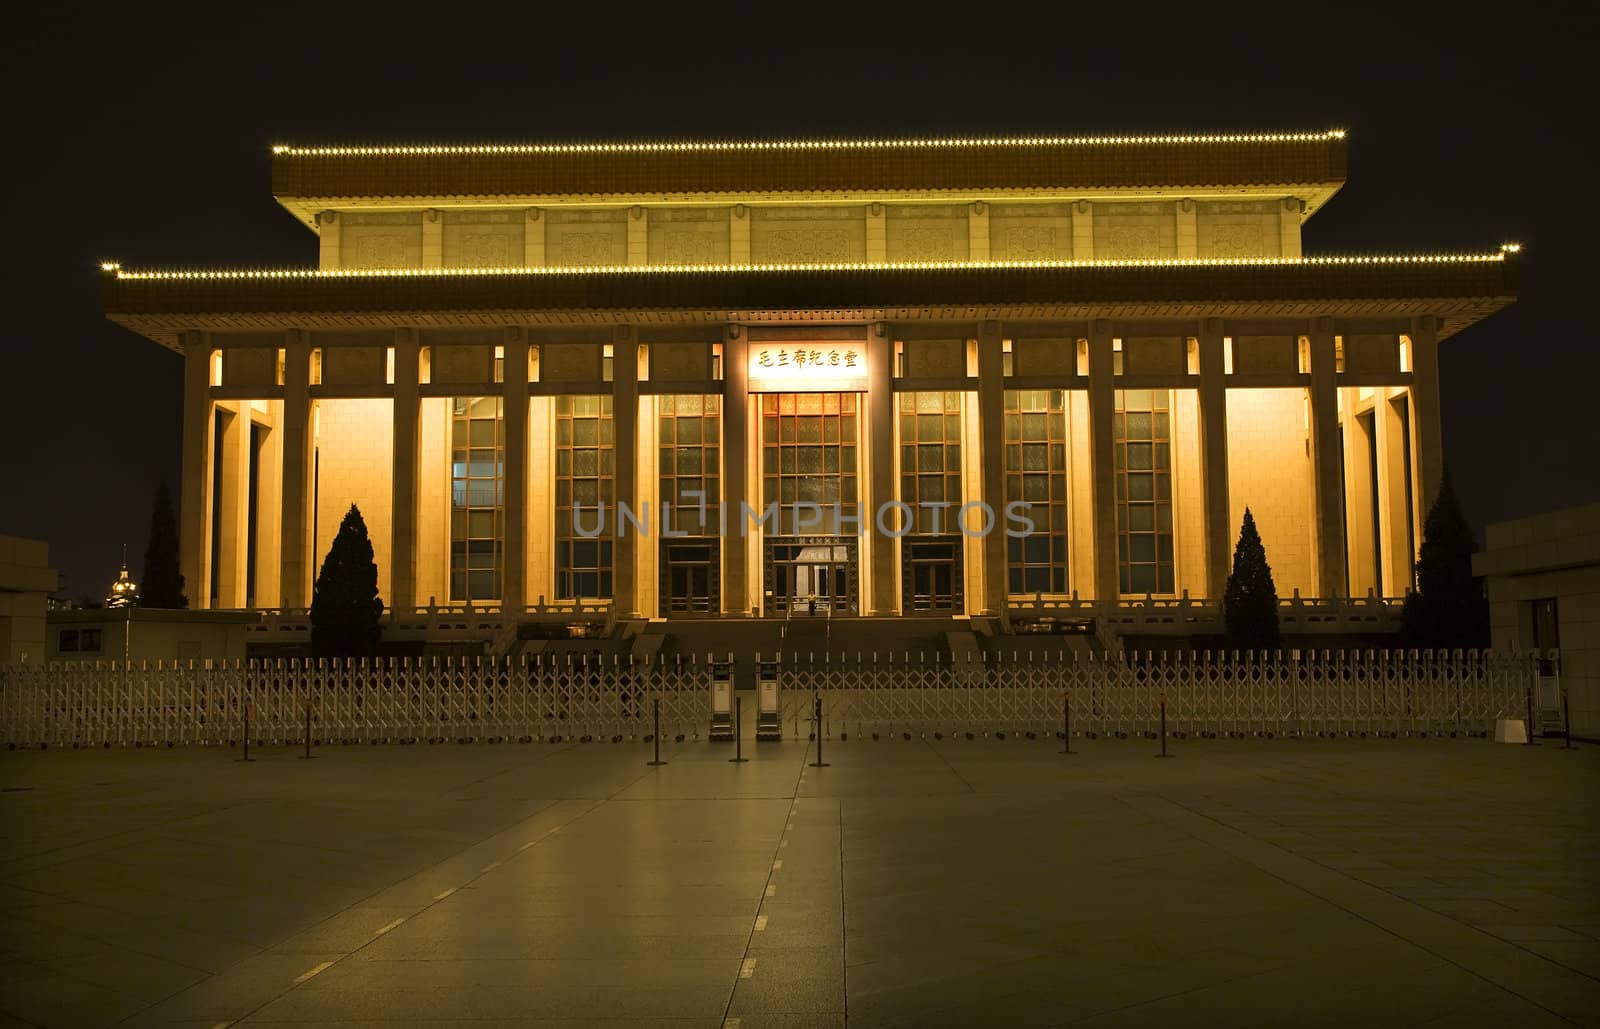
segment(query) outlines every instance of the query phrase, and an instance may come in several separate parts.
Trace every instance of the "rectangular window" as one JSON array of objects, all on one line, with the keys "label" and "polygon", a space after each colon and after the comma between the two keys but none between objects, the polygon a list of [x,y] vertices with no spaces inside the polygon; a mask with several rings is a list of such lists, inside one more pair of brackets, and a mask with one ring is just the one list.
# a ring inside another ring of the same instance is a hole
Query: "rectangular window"
[{"label": "rectangular window", "polygon": [[58,644],[58,652],[65,653],[76,653],[79,648],[79,631],[74,629],[64,629],[59,631]]},{"label": "rectangular window", "polygon": [[[1005,395],[1004,448],[1007,506],[1019,501],[1028,505],[1024,514],[1034,527],[1025,537],[1008,537],[1008,594],[1067,593],[1068,559],[1068,504],[1066,391],[1059,390],[1007,390]],[[1018,527],[1007,521],[1006,511],[996,511],[995,531]]]},{"label": "rectangular window", "polygon": [[658,397],[659,496],[664,512],[670,507],[670,519],[662,528],[692,536],[713,536],[718,534],[720,502],[720,396],[697,395],[662,395]]},{"label": "rectangular window", "polygon": [[900,499],[915,512],[909,532],[920,534],[950,534],[960,532],[956,519],[962,503],[961,460],[961,412],[960,393],[956,391],[899,392]]},{"label": "rectangular window", "polygon": [[614,439],[613,398],[609,395],[564,395],[555,397],[555,445],[556,595],[558,599],[609,598],[613,595],[613,557],[616,520],[614,485]]},{"label": "rectangular window", "polygon": [[1120,588],[1123,595],[1172,594],[1175,589],[1171,464],[1170,390],[1120,390],[1116,392],[1113,426]]},{"label": "rectangular window", "polygon": [[451,601],[457,603],[499,602],[502,595],[504,528],[505,436],[501,397],[455,397],[452,401],[451,529]]},{"label": "rectangular window", "polygon": [[858,394],[852,393],[770,393],[762,395],[763,504],[778,503],[778,535],[834,535],[842,533],[841,521],[855,517],[858,510],[857,452],[858,444]]},{"label": "rectangular window", "polygon": [[102,630],[97,628],[80,629],[78,646],[79,652],[92,653],[99,653],[102,649]]}]

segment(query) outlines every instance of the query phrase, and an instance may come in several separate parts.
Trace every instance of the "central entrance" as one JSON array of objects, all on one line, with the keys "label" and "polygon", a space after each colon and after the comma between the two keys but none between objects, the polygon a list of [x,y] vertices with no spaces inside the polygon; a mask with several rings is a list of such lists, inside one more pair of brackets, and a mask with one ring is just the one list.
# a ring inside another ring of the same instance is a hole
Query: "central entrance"
[{"label": "central entrance", "polygon": [[854,615],[858,613],[857,580],[857,541],[851,537],[820,536],[814,537],[769,539],[766,544],[766,615],[778,617],[821,617]]},{"label": "central entrance", "polygon": [[765,393],[760,398],[762,445],[762,503],[776,508],[764,535],[763,613],[770,617],[842,616],[859,613],[858,537],[853,533],[860,507],[858,467],[860,394],[852,392]]}]

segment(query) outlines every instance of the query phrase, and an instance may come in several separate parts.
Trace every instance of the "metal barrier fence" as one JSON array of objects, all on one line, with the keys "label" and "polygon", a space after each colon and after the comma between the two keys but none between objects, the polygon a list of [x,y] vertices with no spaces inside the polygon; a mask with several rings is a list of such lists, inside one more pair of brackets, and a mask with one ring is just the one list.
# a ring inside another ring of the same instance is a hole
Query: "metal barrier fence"
[{"label": "metal barrier fence", "polygon": [[1168,731],[1175,736],[1488,734],[1497,717],[1522,717],[1537,670],[1536,657],[1483,651],[1325,651],[1313,653],[1212,653],[1083,655],[1040,664],[995,660],[860,660],[785,667],[780,676],[783,726],[787,738],[807,738],[812,731],[814,694],[821,694],[824,739],[866,735],[935,736],[996,733],[1052,738],[1066,730],[1085,737],[1158,734],[1164,705]]},{"label": "metal barrier fence", "polygon": [[[1538,656],[1482,652],[1367,651],[1282,654],[1112,654],[1038,663],[994,658],[904,657],[777,663],[781,728],[786,739],[814,736],[814,702],[822,699],[824,739],[881,735],[941,736],[1005,734],[1056,739],[1069,719],[1073,736],[1155,734],[1163,709],[1172,735],[1336,735],[1485,734],[1498,717],[1524,717],[1539,673]],[[244,739],[269,741],[301,742],[309,706],[312,739],[323,742],[648,740],[659,700],[662,737],[700,740],[709,734],[714,661],[690,659],[646,660],[574,658],[311,660],[168,663],[67,662],[0,667],[0,738],[14,747],[215,744]]]}]

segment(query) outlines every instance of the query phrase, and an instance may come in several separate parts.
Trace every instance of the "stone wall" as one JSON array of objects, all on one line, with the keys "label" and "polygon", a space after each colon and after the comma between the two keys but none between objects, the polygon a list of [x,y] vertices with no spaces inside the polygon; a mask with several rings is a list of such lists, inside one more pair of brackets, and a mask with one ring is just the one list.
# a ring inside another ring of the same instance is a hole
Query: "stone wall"
[{"label": "stone wall", "polygon": [[317,481],[316,539],[313,550],[315,569],[318,573],[350,504],[358,505],[369,533],[378,570],[379,595],[387,602],[389,595],[391,543],[392,539],[393,401],[386,399],[323,399],[315,402],[318,462]]},{"label": "stone wall", "polygon": [[1245,508],[1250,507],[1262,538],[1279,597],[1290,597],[1297,586],[1304,596],[1317,596],[1317,567],[1311,532],[1315,520],[1312,463],[1306,419],[1306,390],[1299,388],[1273,389],[1230,389],[1227,393],[1227,431],[1229,500],[1230,504],[1229,563]]}]

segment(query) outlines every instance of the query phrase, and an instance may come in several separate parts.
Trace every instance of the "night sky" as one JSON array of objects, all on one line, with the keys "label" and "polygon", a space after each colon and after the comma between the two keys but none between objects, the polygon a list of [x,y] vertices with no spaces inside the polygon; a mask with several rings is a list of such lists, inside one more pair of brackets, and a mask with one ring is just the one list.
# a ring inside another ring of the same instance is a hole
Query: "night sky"
[{"label": "night sky", "polygon": [[987,3],[950,15],[937,6],[903,5],[892,22],[863,7],[658,5],[638,14],[607,4],[572,5],[569,21],[542,2],[492,10],[454,3],[414,20],[402,4],[354,15],[325,4],[209,5],[183,13],[134,4],[7,15],[5,190],[4,442],[0,532],[47,539],[66,594],[103,596],[126,542],[138,575],[157,479],[178,483],[181,409],[181,358],[101,318],[96,262],[113,257],[128,266],[315,265],[317,240],[269,195],[269,144],[1277,131],[1348,129],[1350,182],[1306,227],[1306,253],[1490,250],[1511,239],[1525,244],[1522,300],[1441,348],[1445,457],[1479,537],[1485,522],[1600,498],[1597,303],[1589,256],[1600,243],[1594,211],[1594,9],[1536,22],[1533,5],[1507,6],[1491,20],[1456,5],[1444,18],[1392,6],[1386,15],[1212,6],[1169,19],[1146,5],[1050,6],[1046,15]]}]

